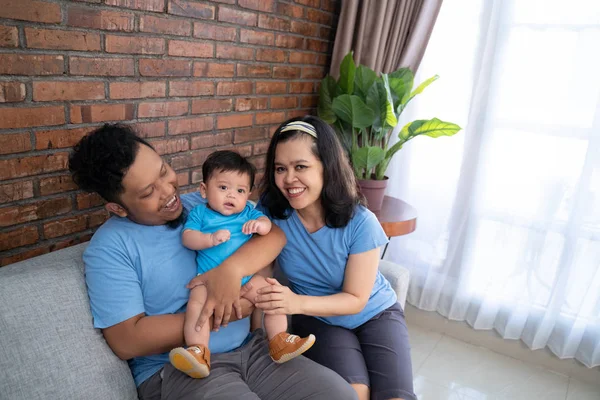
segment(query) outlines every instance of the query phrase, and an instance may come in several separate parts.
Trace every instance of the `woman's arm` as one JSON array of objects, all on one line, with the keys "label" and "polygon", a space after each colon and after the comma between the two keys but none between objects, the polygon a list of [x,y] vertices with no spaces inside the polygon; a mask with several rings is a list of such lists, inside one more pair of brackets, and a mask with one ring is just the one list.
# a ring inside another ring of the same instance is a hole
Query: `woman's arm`
[{"label": "woman's arm", "polygon": [[252,275],[274,261],[285,245],[286,241],[285,235],[278,226],[273,225],[271,231],[266,235],[262,236],[256,235],[241,247],[218,267],[211,270],[195,278],[188,285],[188,289],[204,283],[207,288],[207,298],[197,326],[202,326],[214,313],[214,329],[229,322],[233,308],[240,319],[241,311],[239,307],[241,279],[245,276]]},{"label": "woman's arm", "polygon": [[258,290],[259,295],[256,299],[255,305],[267,314],[301,314],[321,317],[356,314],[363,310],[370,296],[377,274],[380,254],[379,247],[365,252],[350,255],[346,267],[342,292],[327,296],[308,296],[295,294],[287,287],[280,285],[276,280],[268,279],[270,286]]}]

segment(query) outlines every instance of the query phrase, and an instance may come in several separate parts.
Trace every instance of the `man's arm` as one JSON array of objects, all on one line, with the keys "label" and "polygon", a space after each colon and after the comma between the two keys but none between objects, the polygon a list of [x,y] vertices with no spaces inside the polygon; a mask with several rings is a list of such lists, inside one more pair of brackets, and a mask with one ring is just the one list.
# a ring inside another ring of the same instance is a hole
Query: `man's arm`
[{"label": "man's arm", "polygon": [[254,274],[275,260],[285,245],[286,241],[285,235],[278,226],[273,225],[271,230],[267,235],[261,236],[256,235],[241,247],[218,267],[211,270],[193,279],[187,287],[191,288],[203,283],[207,288],[207,298],[197,326],[202,326],[214,313],[214,330],[223,324],[227,324],[231,317],[232,309],[236,311],[237,318],[241,317],[239,308],[240,298],[240,282],[243,277]]}]

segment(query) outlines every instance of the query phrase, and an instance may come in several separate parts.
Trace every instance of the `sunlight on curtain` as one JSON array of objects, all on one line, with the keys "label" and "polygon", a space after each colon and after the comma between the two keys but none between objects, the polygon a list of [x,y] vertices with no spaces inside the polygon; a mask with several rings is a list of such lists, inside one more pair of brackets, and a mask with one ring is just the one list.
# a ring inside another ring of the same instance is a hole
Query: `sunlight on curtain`
[{"label": "sunlight on curtain", "polygon": [[437,73],[442,77],[411,103],[402,118],[404,124],[412,119],[436,117],[457,123],[465,129],[452,138],[417,138],[403,148],[388,170],[390,195],[404,199],[418,209],[417,230],[410,235],[394,239],[386,257],[411,269],[411,281],[408,302],[419,308],[438,312],[452,320],[464,320],[477,329],[496,329],[504,338],[521,339],[534,350],[547,346],[560,358],[574,357],[589,367],[600,365],[600,50],[600,0],[557,1],[500,1],[468,0],[445,2],[415,81],[419,82]]}]

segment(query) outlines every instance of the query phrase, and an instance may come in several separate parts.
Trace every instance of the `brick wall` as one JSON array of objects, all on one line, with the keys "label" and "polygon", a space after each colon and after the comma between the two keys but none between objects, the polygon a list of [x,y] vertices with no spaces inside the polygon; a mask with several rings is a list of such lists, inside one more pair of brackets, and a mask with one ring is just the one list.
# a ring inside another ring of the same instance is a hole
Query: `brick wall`
[{"label": "brick wall", "polygon": [[83,134],[105,122],[121,122],[133,125],[173,166],[185,191],[193,190],[201,179],[201,163],[214,148],[235,148],[262,169],[269,137],[278,124],[288,118],[315,112],[319,80],[325,75],[334,38],[339,4],[337,0],[229,0],[207,1],[165,0],[82,0],[78,1],[24,0],[0,0],[0,266],[86,241],[107,216],[98,197],[77,191],[66,170],[69,149]]}]

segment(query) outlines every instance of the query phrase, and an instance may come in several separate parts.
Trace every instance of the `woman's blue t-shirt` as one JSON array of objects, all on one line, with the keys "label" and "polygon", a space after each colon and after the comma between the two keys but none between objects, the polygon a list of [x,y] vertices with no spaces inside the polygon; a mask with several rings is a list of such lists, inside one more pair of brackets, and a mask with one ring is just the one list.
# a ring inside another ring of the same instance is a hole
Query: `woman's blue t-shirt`
[{"label": "woman's blue t-shirt", "polygon": [[[313,233],[308,232],[294,210],[288,219],[271,219],[286,233],[287,243],[277,259],[279,266],[289,280],[291,290],[297,294],[313,296],[327,296],[342,292],[346,266],[349,255],[361,253],[377,248],[387,243],[387,238],[375,215],[365,207],[358,205],[355,210],[355,214],[346,226],[341,228],[332,228],[325,226]],[[396,303],[397,297],[389,283],[382,274],[378,271],[370,297],[365,307],[361,312],[352,315],[325,317],[316,317],[326,323],[351,329],[358,327],[379,313]],[[268,211],[259,205],[259,209],[269,216]]]}]

